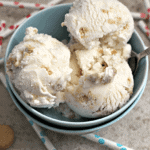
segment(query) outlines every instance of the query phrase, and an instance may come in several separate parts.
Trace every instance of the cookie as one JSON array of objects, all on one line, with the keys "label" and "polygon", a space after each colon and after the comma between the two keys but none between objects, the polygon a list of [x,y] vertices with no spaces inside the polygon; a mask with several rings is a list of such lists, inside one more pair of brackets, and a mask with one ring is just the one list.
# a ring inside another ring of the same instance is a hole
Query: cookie
[{"label": "cookie", "polygon": [[4,150],[8,148],[13,144],[14,138],[14,132],[12,128],[8,125],[1,125],[0,123],[0,150]]}]

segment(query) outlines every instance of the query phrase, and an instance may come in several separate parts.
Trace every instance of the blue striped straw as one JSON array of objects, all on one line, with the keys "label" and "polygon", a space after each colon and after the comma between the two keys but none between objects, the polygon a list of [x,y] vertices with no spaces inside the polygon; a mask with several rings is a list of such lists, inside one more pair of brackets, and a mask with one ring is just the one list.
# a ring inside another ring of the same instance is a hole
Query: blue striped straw
[{"label": "blue striped straw", "polygon": [[95,134],[91,134],[93,133],[89,134],[83,135],[80,136],[83,137],[87,139],[95,142],[100,144],[101,145],[102,145],[115,150],[134,150],[130,148],[129,148],[118,143],[116,143],[114,142],[99,136]]},{"label": "blue striped straw", "polygon": [[31,120],[30,119],[26,117],[26,118],[29,122],[39,137],[47,149],[48,150],[56,150],[56,149],[50,141],[47,136],[44,130],[41,128]]}]

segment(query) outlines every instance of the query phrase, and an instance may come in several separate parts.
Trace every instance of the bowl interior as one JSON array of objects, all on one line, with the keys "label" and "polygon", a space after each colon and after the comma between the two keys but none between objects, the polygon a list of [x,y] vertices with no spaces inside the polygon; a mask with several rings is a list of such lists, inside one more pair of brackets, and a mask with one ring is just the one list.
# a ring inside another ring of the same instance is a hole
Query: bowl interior
[{"label": "bowl interior", "polygon": [[[48,34],[55,38],[56,38],[61,41],[65,39],[69,40],[68,32],[66,27],[61,27],[61,23],[64,21],[64,17],[67,12],[69,11],[71,4],[62,4],[64,5],[59,5],[52,8],[48,8],[36,14],[30,18],[19,27],[12,36],[7,47],[6,53],[5,56],[5,72],[6,70],[6,61],[8,56],[11,52],[15,45],[19,44],[23,39],[25,35],[25,31],[27,27],[32,26],[37,28],[38,29],[38,33],[43,33]],[[14,89],[8,77],[7,78],[9,84],[11,88],[11,89],[20,102],[28,109],[39,116],[39,117],[44,118],[47,120],[53,121],[57,123],[64,123],[66,124],[75,123],[74,125],[76,125],[76,123],[79,123],[78,125],[82,125],[82,124],[87,122],[89,123],[90,121],[95,123],[106,120],[107,121],[113,117],[117,116],[119,114],[130,106],[134,101],[139,94],[142,89],[144,85],[144,80],[148,71],[148,58],[146,57],[140,61],[139,67],[136,74],[134,78],[134,82],[135,86],[134,87],[133,94],[130,99],[128,103],[126,104],[120,109],[114,113],[108,116],[101,119],[90,119],[86,118],[76,119],[69,119],[64,117],[53,109],[32,108],[22,100]],[[144,44],[136,31],[135,30],[129,42],[132,46],[133,50],[137,52],[138,53],[143,51],[144,49]]]}]

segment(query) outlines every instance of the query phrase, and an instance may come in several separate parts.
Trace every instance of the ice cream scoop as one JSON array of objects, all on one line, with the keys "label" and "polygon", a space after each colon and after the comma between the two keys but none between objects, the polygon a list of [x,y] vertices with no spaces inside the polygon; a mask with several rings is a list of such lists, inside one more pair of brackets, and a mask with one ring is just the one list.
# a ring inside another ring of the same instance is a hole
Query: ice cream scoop
[{"label": "ice cream scoop", "polygon": [[134,84],[131,70],[127,62],[119,57],[111,56],[103,56],[103,58],[108,65],[109,66],[113,65],[112,66],[116,71],[116,73],[114,77],[113,75],[113,80],[107,83],[107,82],[103,83],[103,82],[96,84],[87,80],[84,80],[84,82],[79,82],[79,84],[77,85],[72,85],[68,86],[65,95],[67,99],[67,103],[70,108],[78,114],[84,117],[91,118],[101,117],[112,113],[122,106],[128,101],[130,96],[132,93]]},{"label": "ice cream scoop", "polygon": [[56,39],[51,37],[50,35],[42,34],[37,34],[38,30],[32,27],[26,28],[26,35],[23,41],[14,47],[8,58],[7,63],[7,73],[15,87],[18,91],[23,99],[28,102],[31,106],[38,107],[46,107],[50,108],[58,105],[59,103],[64,101],[63,92],[62,92],[66,87],[67,82],[70,81],[71,77],[70,75],[72,70],[69,66],[70,56],[70,52],[67,46],[60,42]]},{"label": "ice cream scoop", "polygon": [[[81,44],[74,41],[75,42],[69,42],[70,52],[71,50],[71,56],[75,57],[76,62],[79,66],[78,73],[79,71],[81,75],[82,73],[82,82],[84,79],[84,82],[88,82],[88,80],[90,80],[96,84],[101,83],[99,82],[106,83],[107,83],[111,81],[115,75],[116,74],[116,70],[113,66],[113,64],[109,65],[105,61],[103,56],[114,56],[112,57],[117,58],[119,57],[126,60],[130,57],[131,49],[131,48],[130,44],[126,44],[125,46],[120,49],[108,48],[110,47],[105,46],[101,47],[99,46],[92,48],[89,50],[87,49],[82,45]],[[114,60],[112,63],[116,64],[116,62]],[[71,57],[71,61],[72,61],[72,57]],[[81,79],[80,80],[81,82]]]},{"label": "ice cream scoop", "polygon": [[70,12],[65,15],[65,19],[61,26],[67,26],[67,29],[75,39],[88,49],[90,49],[96,46],[106,44],[110,47],[121,47],[127,43],[127,42],[130,38],[133,32],[134,28],[134,22],[131,14],[127,7],[117,0],[85,0],[79,1],[81,0],[75,0],[74,4],[73,5],[69,11]]}]

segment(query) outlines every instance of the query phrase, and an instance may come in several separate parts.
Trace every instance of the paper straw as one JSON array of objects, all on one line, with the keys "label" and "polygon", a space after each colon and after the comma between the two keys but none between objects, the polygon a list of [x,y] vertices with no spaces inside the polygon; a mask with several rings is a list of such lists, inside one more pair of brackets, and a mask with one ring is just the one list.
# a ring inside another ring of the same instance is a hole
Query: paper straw
[{"label": "paper straw", "polygon": [[[148,0],[144,0],[144,4],[146,9],[146,13],[150,18],[150,1]],[[150,19],[148,19],[148,25],[150,28]]]},{"label": "paper straw", "polygon": [[54,0],[50,1],[47,5],[49,6],[52,6],[57,4],[61,2],[63,0]]},{"label": "paper straw", "polygon": [[39,137],[47,149],[48,150],[57,150],[55,148],[46,135],[46,132],[45,134],[44,129],[43,131],[41,127],[40,127],[31,120],[26,117],[26,118],[29,122]]},{"label": "paper straw", "polygon": [[138,23],[138,25],[141,30],[141,32],[142,30],[144,34],[145,32],[145,34],[148,38],[150,41],[150,31],[148,27],[144,21],[142,20],[141,19]]},{"label": "paper straw", "polygon": [[39,10],[46,8],[50,6],[52,6],[62,1],[63,0],[54,0],[50,2],[46,5],[47,4],[33,3],[20,2],[16,1],[15,2],[9,1],[0,1],[0,7],[4,6],[18,8],[29,8]]},{"label": "paper straw", "polygon": [[18,1],[12,2],[14,1],[0,1],[0,5],[1,7],[4,6],[18,8],[29,8],[38,10],[43,9],[47,7],[48,7],[48,6],[44,4],[34,3],[19,2]]},{"label": "paper straw", "polygon": [[133,12],[131,12],[133,18],[136,19],[147,19],[148,18],[147,14],[143,13]]},{"label": "paper straw", "polygon": [[6,25],[6,21],[5,20],[1,20],[0,25],[0,32],[1,32],[5,29]]},{"label": "paper straw", "polygon": [[90,133],[92,134],[81,135],[81,137],[83,137],[87,139],[95,142],[107,147],[112,149],[119,150],[134,150],[130,148],[129,148],[118,143],[116,143],[114,142],[99,136],[95,134],[94,134]]},{"label": "paper straw", "polygon": [[144,0],[144,4],[146,9],[146,13],[149,14],[150,14],[150,1],[148,0]]},{"label": "paper straw", "polygon": [[36,11],[28,15],[24,18],[19,21],[13,25],[9,26],[6,30],[1,33],[0,34],[0,38],[5,38],[14,32],[14,30],[18,28],[19,24],[20,25],[27,19],[31,16],[38,12],[39,11]]}]

